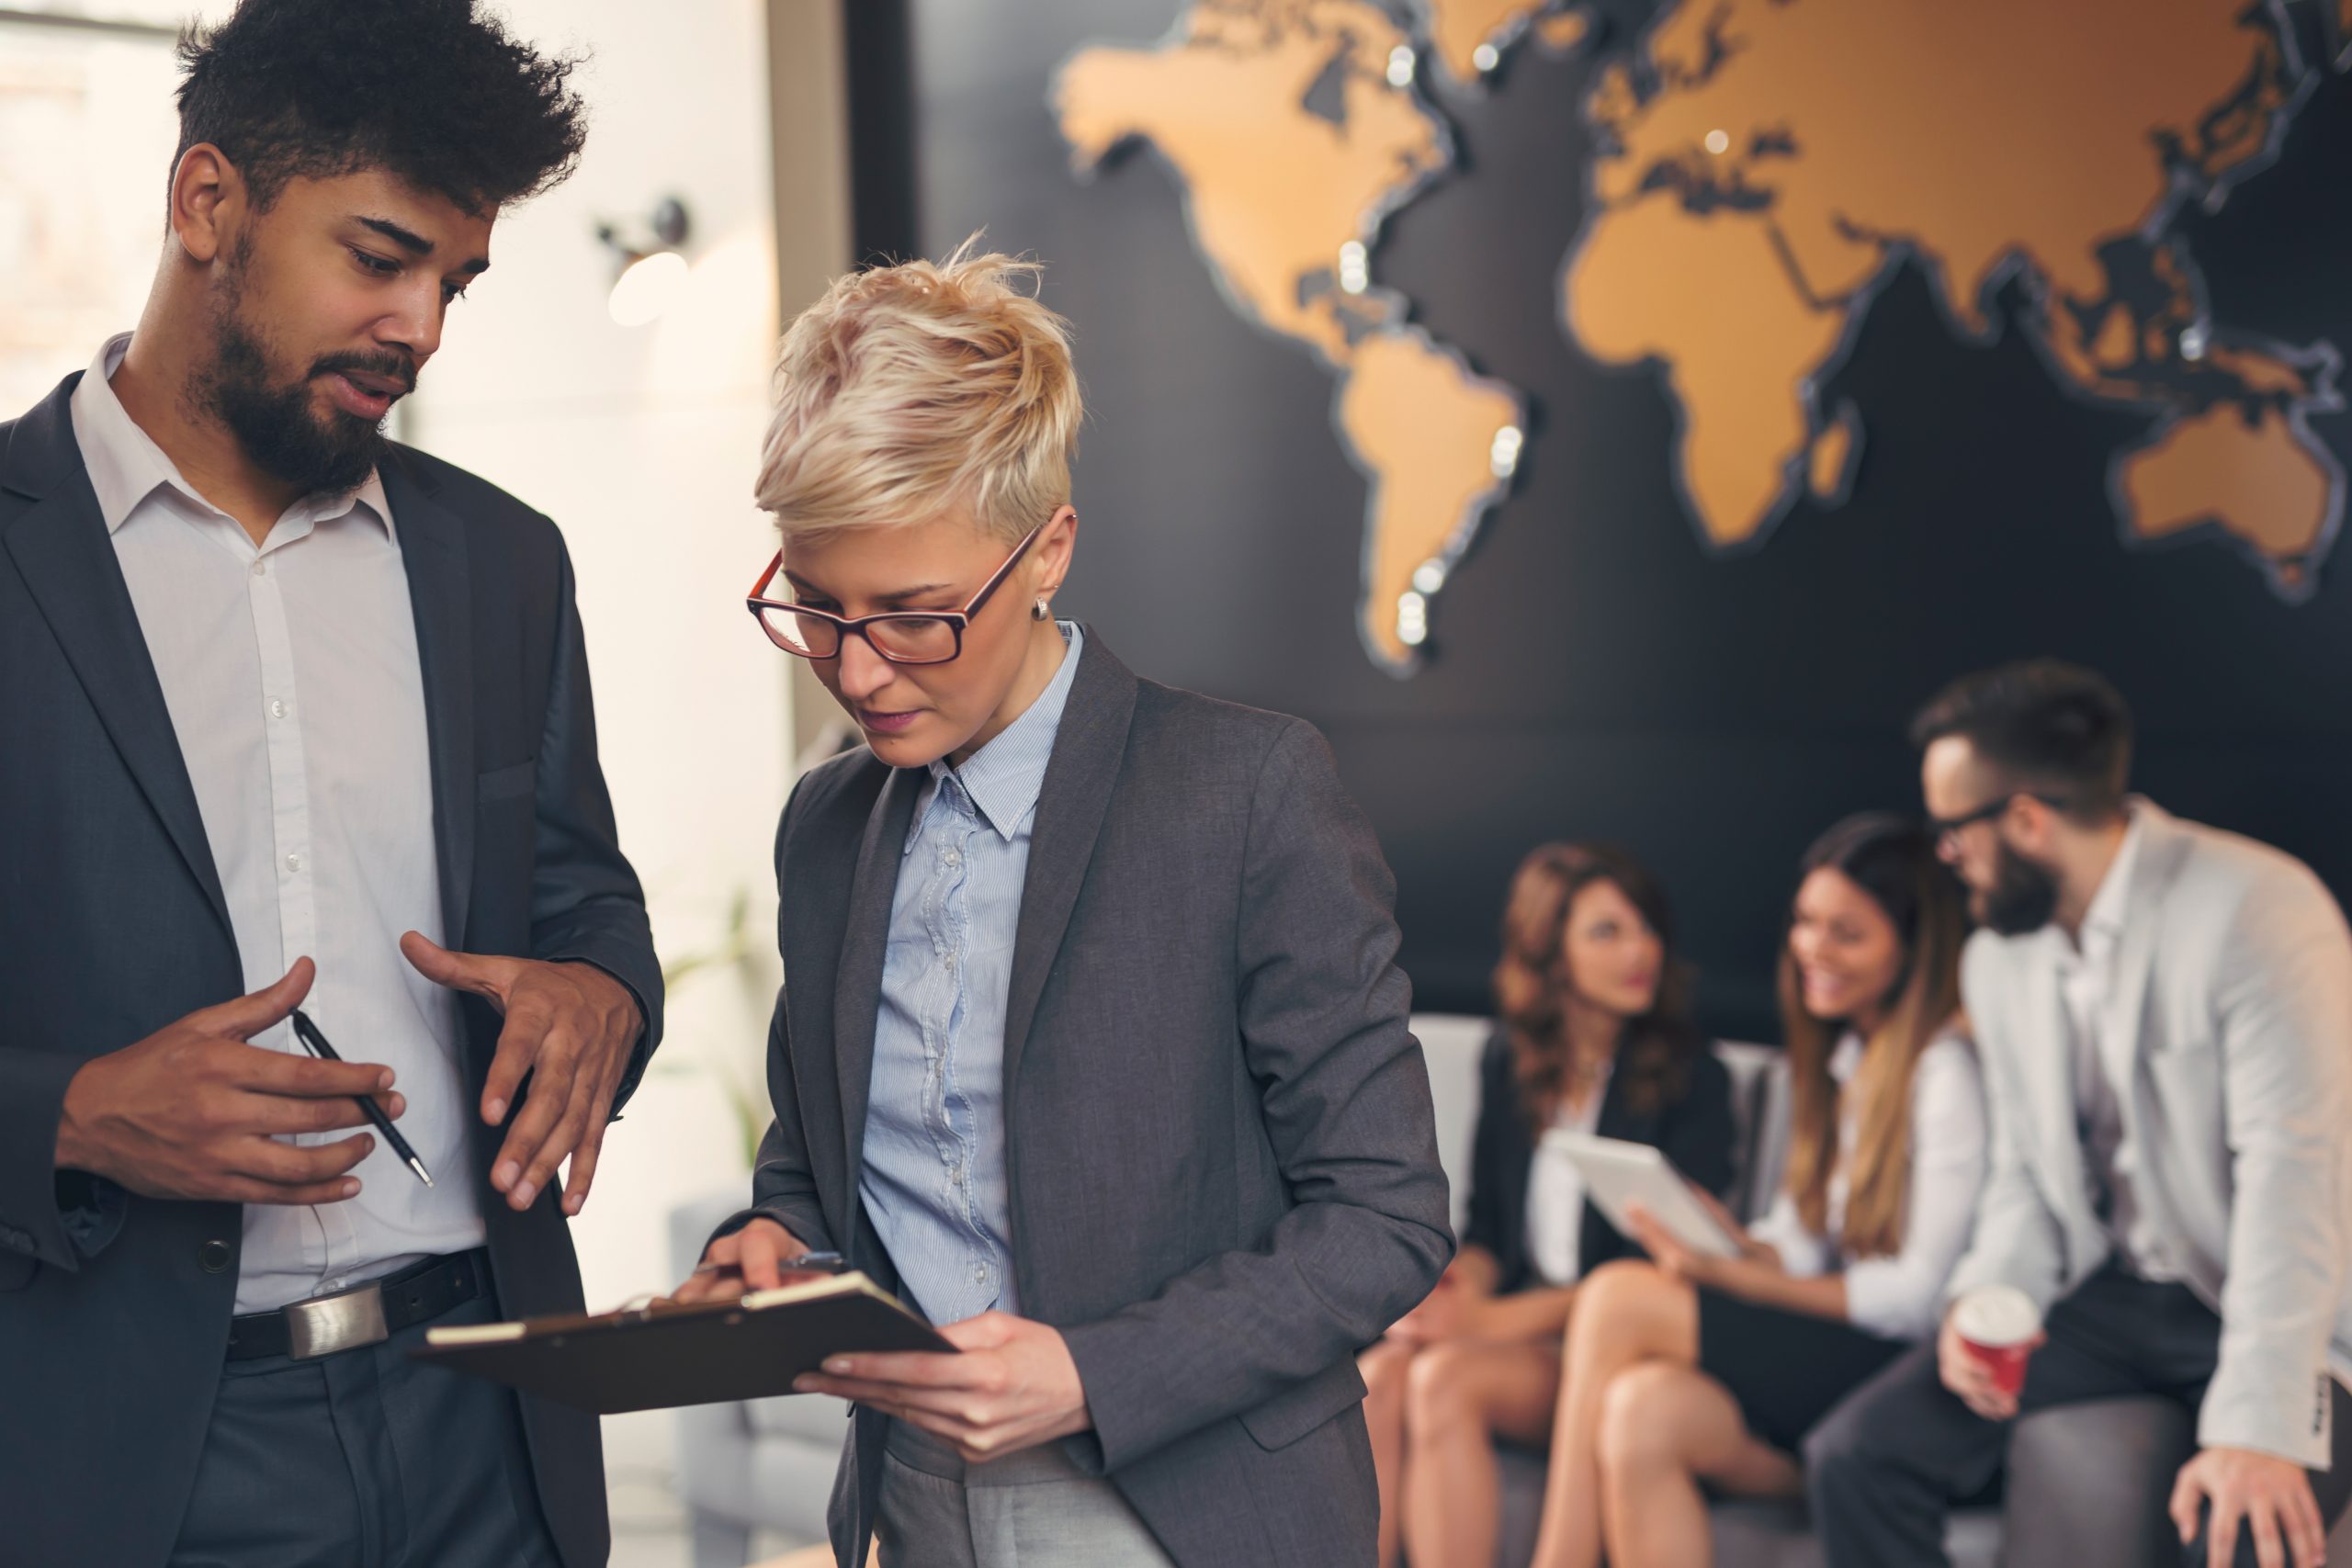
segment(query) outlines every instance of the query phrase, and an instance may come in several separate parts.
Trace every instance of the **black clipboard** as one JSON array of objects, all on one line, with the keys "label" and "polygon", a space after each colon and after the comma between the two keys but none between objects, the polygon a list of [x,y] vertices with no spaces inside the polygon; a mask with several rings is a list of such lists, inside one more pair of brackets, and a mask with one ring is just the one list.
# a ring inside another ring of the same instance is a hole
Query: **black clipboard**
[{"label": "black clipboard", "polygon": [[413,1359],[484,1378],[599,1415],[792,1393],[792,1381],[837,1353],[956,1350],[934,1328],[859,1271],[746,1294],[737,1301],[655,1305],[645,1309],[431,1329]]}]

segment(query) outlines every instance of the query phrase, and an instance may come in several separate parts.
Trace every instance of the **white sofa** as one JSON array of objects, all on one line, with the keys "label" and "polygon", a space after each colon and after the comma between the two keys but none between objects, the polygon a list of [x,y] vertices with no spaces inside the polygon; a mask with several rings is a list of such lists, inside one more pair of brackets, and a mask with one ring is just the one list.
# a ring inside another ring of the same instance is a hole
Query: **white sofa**
[{"label": "white sofa", "polygon": [[[2192,1450],[2191,1424],[2177,1405],[2153,1399],[2106,1402],[2045,1414],[2021,1423],[2013,1439],[2007,1495],[2003,1506],[1962,1509],[1954,1517],[1947,1544],[1959,1568],[2138,1568],[2178,1560],[2164,1508],[2173,1473]],[[755,1527],[796,1544],[819,1542],[842,1431],[844,1406],[829,1397],[797,1396],[686,1409],[678,1415],[681,1490],[694,1523],[695,1568],[742,1568]],[[1442,1162],[1452,1178],[1456,1230],[1465,1220],[1479,1055],[1491,1026],[1482,1018],[1419,1014],[1413,1022],[1429,1063]],[[1785,1151],[1788,1088],[1776,1050],[1727,1043],[1717,1048],[1733,1075],[1740,1139],[1736,1206],[1751,1216],[1761,1210],[1778,1181]],[[1822,1568],[1802,1504],[1722,1502],[1713,1508],[1719,1563],[1727,1568]],[[1504,1519],[1496,1568],[1524,1568],[1532,1545],[1543,1480],[1540,1455],[1505,1450]],[[744,1201],[729,1191],[682,1207],[672,1215],[673,1262],[678,1278],[692,1267],[709,1231]],[[2352,1515],[2329,1542],[2337,1560],[2352,1561]],[[2081,1462],[2086,1454],[2136,1456],[2131,1465]]]}]

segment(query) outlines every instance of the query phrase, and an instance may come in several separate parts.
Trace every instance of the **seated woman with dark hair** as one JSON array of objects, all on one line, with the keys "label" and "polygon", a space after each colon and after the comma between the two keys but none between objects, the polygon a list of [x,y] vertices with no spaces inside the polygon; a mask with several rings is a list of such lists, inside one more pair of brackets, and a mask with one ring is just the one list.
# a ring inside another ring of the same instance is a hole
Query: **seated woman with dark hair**
[{"label": "seated woman with dark hair", "polygon": [[1617,1262],[1588,1280],[1566,1337],[1558,1424],[1536,1557],[1540,1568],[1595,1568],[1604,1555],[1612,1568],[1707,1563],[1713,1552],[1702,1483],[1737,1495],[1795,1495],[1803,1480],[1794,1455],[1805,1433],[1854,1389],[1936,1328],[1945,1283],[1967,1243],[1988,1156],[1982,1078],[1959,1011],[1958,962],[1966,927],[1960,893],[1925,829],[1896,818],[1869,814],[1839,823],[1807,852],[1780,968],[1780,992],[1792,1083],[1792,1141],[1784,1190],[1735,1258],[1700,1255],[1644,1217],[1635,1228],[1653,1262]]},{"label": "seated woman with dark hair", "polygon": [[1633,1247],[1586,1200],[1576,1168],[1541,1136],[1556,1126],[1657,1145],[1693,1180],[1719,1193],[1732,1181],[1734,1130],[1727,1073],[1687,1019],[1684,974],[1672,951],[1670,919],[1662,890],[1645,868],[1617,850],[1554,843],[1532,852],[1519,869],[1509,898],[1494,984],[1500,1023],[1483,1058],[1468,1225],[1460,1253],[1430,1297],[1361,1358],[1381,1500],[1380,1563],[1390,1568],[1407,1541],[1415,1568],[1491,1563],[1498,1519],[1496,1438],[1541,1446],[1548,1438],[1560,1372],[1560,1337],[1584,1275]]}]

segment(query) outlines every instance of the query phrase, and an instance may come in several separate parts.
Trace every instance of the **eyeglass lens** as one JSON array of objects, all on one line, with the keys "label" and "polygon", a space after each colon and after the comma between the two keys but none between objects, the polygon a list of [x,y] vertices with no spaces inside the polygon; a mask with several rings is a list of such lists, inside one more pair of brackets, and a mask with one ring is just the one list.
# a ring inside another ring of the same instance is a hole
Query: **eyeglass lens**
[{"label": "eyeglass lens", "polygon": [[[912,663],[943,661],[954,658],[958,649],[954,623],[935,617],[910,615],[890,617],[867,623],[865,631],[869,640],[886,659]],[[811,659],[830,659],[840,653],[841,628],[831,620],[775,606],[762,606],[760,616],[773,637],[793,650]]]}]

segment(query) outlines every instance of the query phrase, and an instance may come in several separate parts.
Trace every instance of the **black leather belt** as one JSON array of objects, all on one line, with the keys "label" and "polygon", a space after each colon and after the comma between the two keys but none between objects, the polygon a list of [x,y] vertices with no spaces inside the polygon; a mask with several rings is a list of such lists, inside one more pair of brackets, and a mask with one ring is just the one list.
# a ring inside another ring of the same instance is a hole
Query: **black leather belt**
[{"label": "black leather belt", "polygon": [[383,1341],[395,1332],[431,1320],[486,1292],[489,1278],[486,1249],[431,1258],[337,1294],[296,1303],[277,1311],[232,1317],[226,1356],[231,1362],[275,1356],[311,1359]]}]

